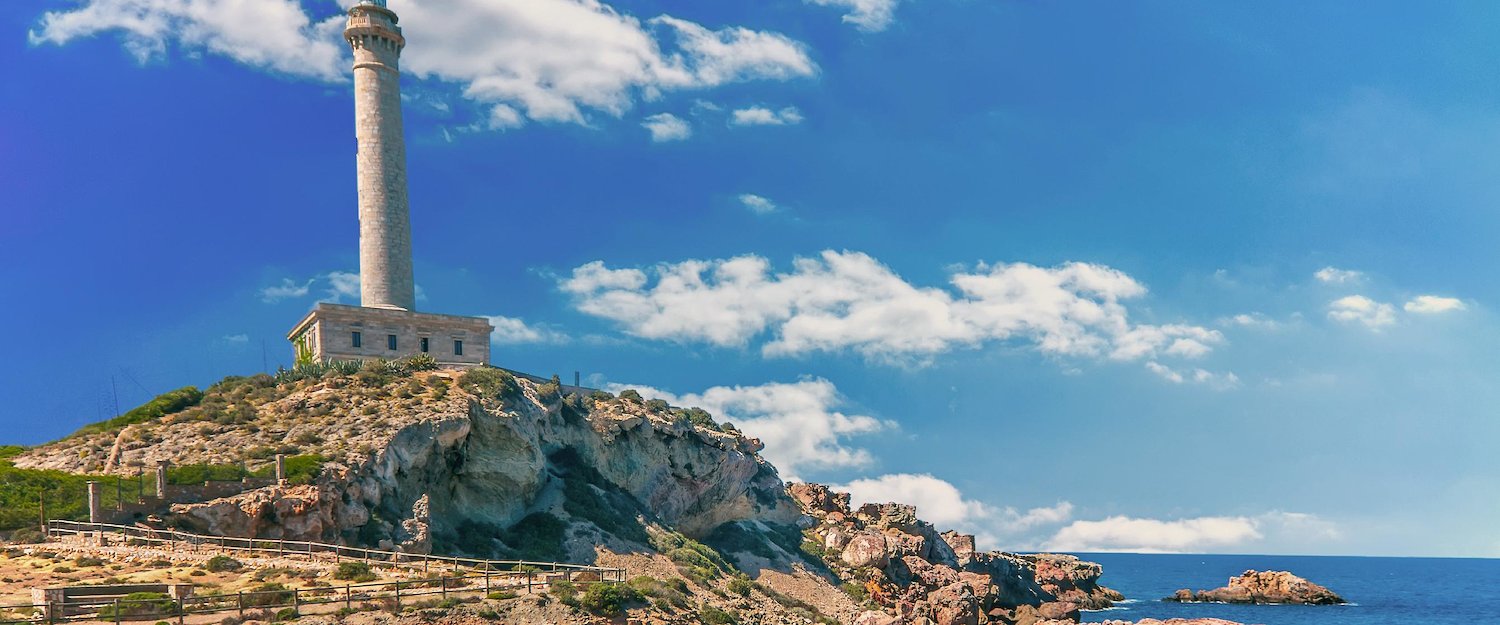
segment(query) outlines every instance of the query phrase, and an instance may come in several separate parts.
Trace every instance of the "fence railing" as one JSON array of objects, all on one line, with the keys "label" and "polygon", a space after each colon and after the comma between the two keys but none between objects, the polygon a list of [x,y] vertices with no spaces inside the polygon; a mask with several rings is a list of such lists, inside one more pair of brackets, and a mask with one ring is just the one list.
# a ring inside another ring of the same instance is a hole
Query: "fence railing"
[{"label": "fence railing", "polygon": [[423,597],[447,600],[460,595],[504,591],[533,593],[559,581],[581,584],[626,581],[626,569],[587,565],[519,560],[495,560],[397,552],[306,541],[209,536],[170,530],[109,524],[54,520],[47,522],[48,537],[112,535],[127,545],[161,547],[174,551],[205,551],[240,552],[280,558],[297,557],[335,562],[361,561],[385,568],[421,571],[429,576],[434,565],[451,573],[447,576],[305,588],[287,588],[152,599],[129,599],[121,597],[80,597],[70,600],[0,606],[0,625],[13,623],[160,620],[175,617],[181,625],[189,615],[237,612],[243,617],[247,610],[292,608],[298,612],[324,605],[349,610],[360,608],[401,608]]},{"label": "fence railing", "polygon": [[235,612],[243,619],[248,611],[293,609],[299,615],[339,610],[380,609],[399,611],[405,607],[422,607],[426,602],[458,599],[466,595],[491,596],[495,593],[529,594],[543,590],[554,582],[565,580],[582,585],[607,581],[598,575],[571,570],[552,572],[530,570],[475,573],[455,576],[303,588],[289,588],[145,599],[102,597],[29,604],[0,605],[0,625],[35,623],[158,621],[173,618],[182,625],[190,615]]},{"label": "fence railing", "polygon": [[284,557],[307,556],[314,559],[319,555],[330,556],[332,561],[355,560],[411,568],[420,566],[425,573],[433,564],[449,567],[454,571],[550,571],[594,572],[609,581],[623,581],[624,569],[578,564],[516,560],[494,560],[387,551],[316,542],[200,535],[170,530],[110,524],[52,520],[47,523],[48,538],[99,533],[116,534],[128,545],[145,546],[164,546],[172,550],[180,549],[194,551],[205,549],[258,553],[265,556]]}]

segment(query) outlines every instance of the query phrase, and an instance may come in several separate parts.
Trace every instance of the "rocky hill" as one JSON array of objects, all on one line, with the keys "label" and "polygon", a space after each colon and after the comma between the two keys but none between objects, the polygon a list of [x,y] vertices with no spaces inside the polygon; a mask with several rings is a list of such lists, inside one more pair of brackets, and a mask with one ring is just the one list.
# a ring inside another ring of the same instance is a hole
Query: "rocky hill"
[{"label": "rocky hill", "polygon": [[200,393],[187,388],[142,414],[95,426],[12,458],[17,468],[132,475],[161,461],[233,474],[262,473],[276,453],[316,461],[302,480],[253,488],[226,497],[177,503],[156,512],[149,522],[222,535],[286,538],[485,557],[597,562],[682,581],[690,600],[742,613],[746,622],[973,625],[1077,620],[1079,609],[1106,607],[1120,595],[1098,585],[1100,567],[1069,557],[975,552],[972,537],[942,532],[917,518],[913,507],[891,504],[850,509],[848,496],[811,483],[788,486],[759,454],[761,444],[699,410],[643,400],[636,393],[565,394],[557,382],[539,384],[488,368],[459,373],[410,362],[299,370],[281,375],[228,379]]}]

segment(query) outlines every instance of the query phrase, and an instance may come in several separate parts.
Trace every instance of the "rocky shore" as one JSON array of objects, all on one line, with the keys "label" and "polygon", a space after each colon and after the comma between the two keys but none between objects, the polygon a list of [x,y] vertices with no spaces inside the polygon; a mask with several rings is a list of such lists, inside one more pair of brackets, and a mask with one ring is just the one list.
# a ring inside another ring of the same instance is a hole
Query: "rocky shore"
[{"label": "rocky shore", "polygon": [[1185,603],[1211,602],[1218,603],[1260,604],[1336,605],[1346,603],[1344,599],[1327,588],[1285,571],[1260,571],[1248,570],[1239,576],[1231,578],[1227,586],[1211,590],[1201,590],[1194,592],[1183,588],[1162,601]]}]

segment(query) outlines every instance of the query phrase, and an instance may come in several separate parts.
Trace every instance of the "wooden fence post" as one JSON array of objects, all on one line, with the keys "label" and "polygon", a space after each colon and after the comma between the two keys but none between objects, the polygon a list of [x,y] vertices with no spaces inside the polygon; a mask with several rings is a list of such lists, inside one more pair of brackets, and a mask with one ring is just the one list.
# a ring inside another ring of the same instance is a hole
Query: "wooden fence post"
[{"label": "wooden fence post", "polygon": [[242,619],[244,618],[244,609],[245,607],[243,597],[243,591],[237,591],[237,604],[239,617]]},{"label": "wooden fence post", "polygon": [[491,590],[490,576],[490,572],[486,569],[484,579],[485,587],[485,591],[486,597],[490,594]]},{"label": "wooden fence post", "polygon": [[533,573],[530,569],[526,571],[527,585],[527,595],[533,594]]},{"label": "wooden fence post", "polygon": [[115,625],[120,625],[121,621],[121,612],[120,599],[116,598],[113,603],[114,611],[114,619]]},{"label": "wooden fence post", "polygon": [[346,582],[346,610],[352,610],[352,585]]},{"label": "wooden fence post", "polygon": [[177,601],[178,624],[183,625],[185,621],[185,601],[183,596],[179,595]]},{"label": "wooden fence post", "polygon": [[293,604],[294,614],[300,615],[300,590],[294,588],[293,590],[294,598],[293,596],[294,601]]},{"label": "wooden fence post", "polygon": [[395,584],[395,596],[396,610],[398,613],[401,609],[401,583],[398,579]]}]

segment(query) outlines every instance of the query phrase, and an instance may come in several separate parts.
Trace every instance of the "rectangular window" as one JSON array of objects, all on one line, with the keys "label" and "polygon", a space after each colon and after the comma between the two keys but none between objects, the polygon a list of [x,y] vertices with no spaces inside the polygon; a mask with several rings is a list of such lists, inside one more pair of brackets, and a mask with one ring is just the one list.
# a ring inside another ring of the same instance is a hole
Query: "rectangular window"
[{"label": "rectangular window", "polygon": [[388,335],[388,349],[393,351],[397,349],[397,335]]},{"label": "rectangular window", "polygon": [[362,339],[360,331],[353,331],[352,334],[352,343],[354,348],[362,348]]},{"label": "rectangular window", "polygon": [[454,340],[454,354],[461,356],[463,355],[463,340]]},{"label": "rectangular window", "polygon": [[420,338],[420,348],[421,352],[425,353],[429,352],[429,338]]}]

